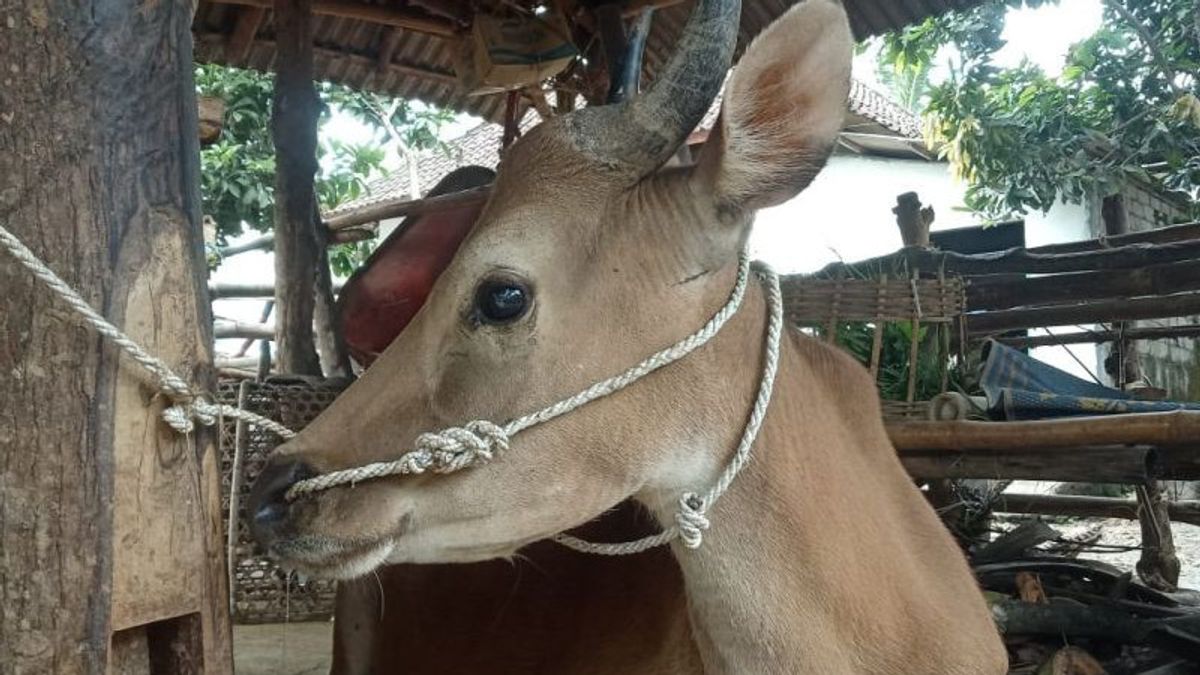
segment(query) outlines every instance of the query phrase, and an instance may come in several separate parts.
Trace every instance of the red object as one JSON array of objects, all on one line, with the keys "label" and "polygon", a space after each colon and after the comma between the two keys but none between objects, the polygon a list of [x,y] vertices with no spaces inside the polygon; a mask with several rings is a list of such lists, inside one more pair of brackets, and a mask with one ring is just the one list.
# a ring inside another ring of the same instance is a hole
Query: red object
[{"label": "red object", "polygon": [[[346,283],[338,298],[338,321],[352,357],[362,366],[369,366],[404,329],[423,305],[434,283],[450,262],[477,219],[482,208],[482,203],[408,218],[392,233]],[[481,167],[465,167],[447,175],[427,196],[450,193],[489,183],[494,173]]]}]

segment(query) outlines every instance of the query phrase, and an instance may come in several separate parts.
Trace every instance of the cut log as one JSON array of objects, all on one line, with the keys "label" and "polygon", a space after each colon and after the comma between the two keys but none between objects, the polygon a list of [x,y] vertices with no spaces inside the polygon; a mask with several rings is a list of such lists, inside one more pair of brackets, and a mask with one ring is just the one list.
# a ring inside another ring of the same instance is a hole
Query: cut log
[{"label": "cut log", "polygon": [[225,107],[225,102],[221,98],[209,96],[198,97],[199,140],[202,146],[214,143],[219,139],[222,130]]},{"label": "cut log", "polygon": [[[1023,524],[981,547],[971,559],[975,564],[985,564],[1009,561],[1025,557],[1028,551],[1040,544],[1057,539],[1062,535],[1058,531],[1040,520]],[[1021,581],[1018,577],[1018,589]]]},{"label": "cut log", "polygon": [[1180,572],[1180,562],[1176,554],[1170,523],[1168,503],[1157,481],[1150,481],[1137,487],[1138,514],[1142,538],[1142,551],[1135,568],[1140,579],[1149,587],[1166,592],[1177,591]]},{"label": "cut log", "polygon": [[1107,671],[1098,661],[1084,650],[1075,646],[1068,646],[1059,650],[1044,664],[1037,670],[1037,675],[1107,675]]},{"label": "cut log", "polygon": [[1046,604],[1048,601],[1046,594],[1037,575],[1033,573],[1023,571],[1016,574],[1016,582],[1019,598],[1024,602],[1036,604]]}]

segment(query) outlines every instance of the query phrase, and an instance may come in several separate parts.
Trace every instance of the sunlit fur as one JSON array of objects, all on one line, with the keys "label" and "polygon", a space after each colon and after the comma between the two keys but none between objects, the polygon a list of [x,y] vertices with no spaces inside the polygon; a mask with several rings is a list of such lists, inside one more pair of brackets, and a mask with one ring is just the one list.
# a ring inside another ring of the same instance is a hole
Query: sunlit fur
[{"label": "sunlit fur", "polygon": [[[570,143],[562,117],[541,125],[508,152],[480,221],[413,321],[357,383],[283,451],[322,472],[395,457],[418,433],[481,418],[501,421],[542,407],[626,367],[698,328],[725,301],[754,210],[780,203],[803,189],[824,163],[843,120],[852,42],[845,14],[837,1],[809,0],[786,13],[749,50],[728,84],[720,130],[695,168],[665,170],[631,182],[627,174],[594,165]],[[885,434],[873,383],[862,368],[842,353],[792,331],[783,343],[775,398],[750,464],[710,515],[713,526],[699,551],[675,550],[678,568],[664,555],[613,567],[577,567],[580,593],[536,608],[556,616],[523,658],[559,660],[533,668],[495,660],[487,672],[840,673],[995,675],[1005,671],[1004,651],[964,558],[902,468]],[[761,289],[754,285],[741,310],[711,344],[620,393],[516,436],[509,452],[486,465],[456,474],[380,480],[332,490],[295,505],[290,526],[296,537],[278,542],[275,549],[315,568],[320,549],[301,551],[303,537],[380,542],[389,562],[463,562],[509,556],[528,543],[588,521],[631,497],[668,523],[680,492],[705,489],[723,467],[741,432],[758,382],[765,312]],[[344,632],[338,659],[346,670],[393,672],[417,663],[461,664],[467,655],[430,651],[408,633],[366,635],[353,644]],[[506,326],[478,326],[468,320],[476,285],[498,270],[526,279],[535,301],[525,318]],[[405,663],[369,663],[381,640],[409,645]],[[615,584],[643,589],[638,597],[610,604],[586,590]],[[353,608],[339,609],[339,632],[357,625]],[[524,623],[503,626],[519,641]],[[495,641],[474,647],[510,654]],[[345,562],[362,573],[366,557]],[[451,622],[429,630],[466,630]]]}]

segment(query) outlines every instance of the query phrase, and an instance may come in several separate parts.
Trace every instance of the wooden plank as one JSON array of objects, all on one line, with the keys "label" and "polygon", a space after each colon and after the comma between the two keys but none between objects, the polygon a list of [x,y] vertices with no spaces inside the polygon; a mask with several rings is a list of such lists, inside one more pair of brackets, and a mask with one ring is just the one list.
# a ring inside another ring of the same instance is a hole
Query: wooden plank
[{"label": "wooden plank", "polygon": [[1200,222],[1195,222],[1153,229],[1145,231],[1105,237],[1101,239],[1092,239],[1041,246],[1028,249],[1032,252],[1048,254],[1090,251],[1143,243],[1160,244],[1193,240],[1200,240]]},{"label": "wooden plank", "polygon": [[1200,260],[1185,261],[1130,270],[1121,274],[1106,272],[1082,272],[1035,277],[1023,279],[980,277],[970,277],[966,286],[967,306],[972,311],[1005,309],[1143,296],[1161,296],[1187,291],[1200,290]]},{"label": "wooden plank", "polygon": [[[385,4],[369,4],[348,0],[315,0],[311,5],[311,10],[314,14],[362,21],[401,28],[420,33],[442,37],[454,37],[459,31],[458,26],[450,21],[434,17],[425,13]],[[209,0],[215,4],[224,4],[273,9],[275,0]]]},{"label": "wooden plank", "polygon": [[1084,445],[1139,444],[1169,446],[1196,443],[1200,436],[1200,411],[1172,411],[1168,412],[1130,414],[1015,422],[952,421],[948,422],[914,421],[892,422],[887,424],[887,432],[896,449],[962,450],[992,449],[1059,448]]},{"label": "wooden plank", "polygon": [[967,313],[964,317],[968,333],[974,335],[994,334],[1019,329],[1052,326],[1064,326],[1094,323],[1180,317],[1200,314],[1200,292],[1188,292],[1164,296],[1114,299],[1073,304]]}]

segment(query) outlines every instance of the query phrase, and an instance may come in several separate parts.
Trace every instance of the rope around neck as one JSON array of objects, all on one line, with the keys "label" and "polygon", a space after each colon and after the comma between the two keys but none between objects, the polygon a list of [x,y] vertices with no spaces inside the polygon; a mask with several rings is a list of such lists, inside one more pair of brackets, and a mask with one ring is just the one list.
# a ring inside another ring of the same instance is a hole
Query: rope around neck
[{"label": "rope around neck", "polygon": [[114,343],[153,379],[160,392],[173,403],[161,412],[162,419],[173,429],[182,434],[189,434],[195,429],[195,422],[212,427],[222,416],[240,419],[268,430],[285,439],[294,438],[295,432],[272,420],[225,404],[215,404],[191,389],[189,385],[163,362],[149,354],[124,333],[98,313],[64,281],[34,255],[16,236],[0,225],[0,245],[102,336]]},{"label": "rope around neck", "polygon": [[[296,483],[287,491],[286,498],[292,500],[301,496],[343,485],[353,485],[361,481],[396,475],[455,472],[488,461],[509,448],[511,437],[521,431],[556,418],[595,400],[619,391],[656,370],[681,359],[711,340],[737,311],[743,300],[750,268],[748,253],[744,249],[740,255],[735,284],[728,301],[702,328],[675,344],[658,352],[623,372],[593,385],[574,395],[533,413],[515,419],[501,426],[485,420],[475,420],[464,425],[418,436],[412,449],[396,459],[326,473]],[[553,538],[559,543],[582,552],[612,555],[637,553],[681,538],[687,548],[698,548],[709,523],[706,514],[748,460],[771,397],[778,359],[782,320],[782,300],[777,276],[765,265],[758,271],[766,285],[769,316],[767,328],[765,364],[756,401],[734,457],[710,490],[702,496],[689,492],[681,496],[675,525],[658,534],[630,542],[614,544],[591,543],[562,533]]]}]

